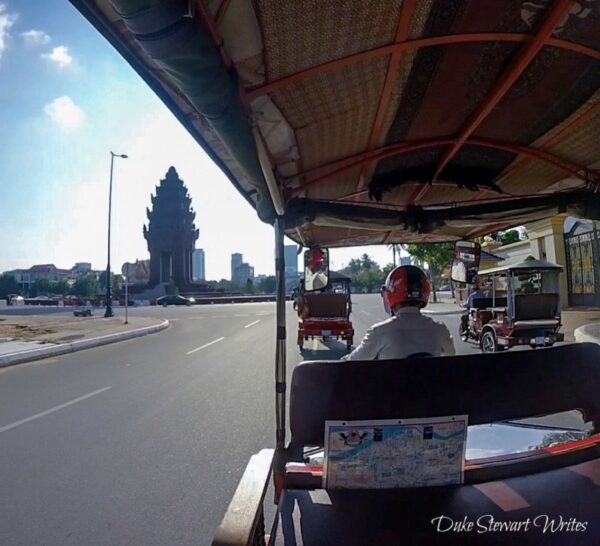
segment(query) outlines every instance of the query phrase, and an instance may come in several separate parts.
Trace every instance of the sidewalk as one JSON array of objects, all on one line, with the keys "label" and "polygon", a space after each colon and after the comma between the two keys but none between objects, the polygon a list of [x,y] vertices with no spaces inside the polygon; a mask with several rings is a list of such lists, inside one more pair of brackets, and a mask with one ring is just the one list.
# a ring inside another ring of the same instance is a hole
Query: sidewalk
[{"label": "sidewalk", "polygon": [[42,315],[17,316],[5,314],[0,316],[0,367],[98,346],[152,333],[168,327],[169,322],[163,319],[140,317],[129,317],[129,324],[124,324],[123,318],[83,317]]},{"label": "sidewalk", "polygon": [[[562,311],[562,326],[561,330],[565,335],[565,342],[586,341],[592,341],[600,344],[600,308],[570,308]],[[447,299],[442,299],[440,303],[430,303],[423,309],[423,313],[429,316],[462,314],[464,309]],[[576,335],[575,333],[576,329],[580,332]]]}]

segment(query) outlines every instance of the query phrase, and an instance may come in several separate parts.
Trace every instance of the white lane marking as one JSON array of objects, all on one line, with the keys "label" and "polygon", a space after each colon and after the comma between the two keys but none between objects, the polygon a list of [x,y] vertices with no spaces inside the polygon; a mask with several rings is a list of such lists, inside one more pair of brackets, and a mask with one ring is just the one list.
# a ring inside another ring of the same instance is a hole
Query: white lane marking
[{"label": "white lane marking", "polygon": [[312,350],[314,351],[316,351],[318,350],[318,346],[319,342],[317,338],[314,338],[313,341],[313,346]]},{"label": "white lane marking", "polygon": [[179,321],[182,319],[178,318],[171,318],[168,320],[173,321]]},{"label": "white lane marking", "polygon": [[188,319],[193,320],[201,320],[207,318],[205,317],[191,317]]},{"label": "white lane marking", "polygon": [[244,327],[244,328],[248,328],[253,326],[260,322],[260,320],[257,320],[253,322],[248,324],[245,326]]},{"label": "white lane marking", "polygon": [[197,351],[201,350],[205,348],[221,341],[225,339],[225,337],[221,337],[208,343],[194,349],[186,353],[186,355],[189,355]]},{"label": "white lane marking", "polygon": [[112,388],[108,386],[87,394],[51,408],[39,413],[4,426],[0,428],[0,433],[4,432],[17,427],[21,425],[42,417],[62,409],[108,390]]},{"label": "white lane marking", "polygon": [[246,314],[237,314],[233,316],[237,317],[247,317],[250,315]]},{"label": "white lane marking", "polygon": [[372,313],[366,312],[368,311],[361,310],[361,313],[371,316],[372,316]]}]

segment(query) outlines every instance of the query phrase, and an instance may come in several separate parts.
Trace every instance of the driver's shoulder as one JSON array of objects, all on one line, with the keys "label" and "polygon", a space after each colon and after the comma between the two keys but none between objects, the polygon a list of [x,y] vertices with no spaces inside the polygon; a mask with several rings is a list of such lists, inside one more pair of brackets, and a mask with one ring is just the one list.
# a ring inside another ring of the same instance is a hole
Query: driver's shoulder
[{"label": "driver's shoulder", "polygon": [[397,320],[395,317],[389,317],[389,318],[374,324],[371,328],[372,330],[381,331],[386,330],[390,328],[393,328]]}]

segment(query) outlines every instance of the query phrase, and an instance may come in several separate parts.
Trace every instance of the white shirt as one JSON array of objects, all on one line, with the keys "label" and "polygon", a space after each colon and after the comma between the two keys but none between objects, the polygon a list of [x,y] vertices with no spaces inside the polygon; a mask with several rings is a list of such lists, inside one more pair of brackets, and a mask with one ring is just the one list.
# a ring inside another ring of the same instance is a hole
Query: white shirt
[{"label": "white shirt", "polygon": [[428,353],[434,356],[451,356],[455,354],[454,346],[451,334],[445,325],[434,321],[430,318],[421,314],[420,310],[416,307],[402,307],[395,312],[395,316],[374,325],[368,330],[359,346],[351,353],[341,358],[345,360],[402,359],[416,353]]}]

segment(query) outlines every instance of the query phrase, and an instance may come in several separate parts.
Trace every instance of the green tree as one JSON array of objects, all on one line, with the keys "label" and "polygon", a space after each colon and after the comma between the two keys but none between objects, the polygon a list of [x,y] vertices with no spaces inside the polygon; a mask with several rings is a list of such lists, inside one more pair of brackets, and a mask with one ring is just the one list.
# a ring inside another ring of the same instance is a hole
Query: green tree
[{"label": "green tree", "polygon": [[268,276],[263,279],[257,284],[257,288],[259,292],[270,294],[275,292],[276,286],[276,280],[275,276]]},{"label": "green tree", "polygon": [[13,294],[19,292],[19,284],[12,275],[7,273],[0,274],[0,298],[6,298],[9,294]]},{"label": "green tree", "polygon": [[39,278],[41,279],[36,279],[34,285],[31,290],[32,295],[36,296],[42,294],[47,294],[52,292],[52,284],[49,280],[44,278]]},{"label": "green tree", "polygon": [[520,240],[520,235],[517,230],[513,229],[505,232],[501,232],[499,237],[503,245],[506,245],[514,243]]},{"label": "green tree", "polygon": [[179,290],[177,286],[175,284],[171,283],[166,286],[166,293],[169,295],[177,295],[179,294]]},{"label": "green tree", "polygon": [[359,258],[351,259],[348,265],[342,272],[351,278],[353,289],[359,291],[365,289],[370,292],[377,288],[383,283],[385,276],[377,263],[366,253]]},{"label": "green tree", "polygon": [[99,289],[99,285],[98,281],[94,275],[86,275],[84,276],[80,276],[75,282],[72,288],[73,294],[80,297],[89,298],[94,297],[98,293]]},{"label": "green tree", "polygon": [[120,276],[113,275],[112,282],[112,288],[111,286],[112,295],[113,299],[118,299],[121,297],[122,293],[120,281],[123,278],[119,275]]},{"label": "green tree", "polygon": [[427,273],[432,286],[433,296],[433,301],[437,303],[437,295],[435,285],[444,269],[450,266],[453,258],[454,246],[452,243],[432,243],[428,244],[410,244],[404,245],[404,248],[421,266],[428,265]]},{"label": "green tree", "polygon": [[392,270],[395,269],[396,265],[393,263],[388,263],[387,265],[383,267],[381,272],[383,277],[384,281]]},{"label": "green tree", "polygon": [[67,281],[63,280],[51,284],[51,289],[52,293],[57,294],[65,295],[70,293],[71,291],[71,287]]},{"label": "green tree", "polygon": [[217,289],[227,292],[231,292],[233,287],[231,281],[226,279],[222,279],[217,282],[213,281],[210,283],[215,285]]}]

